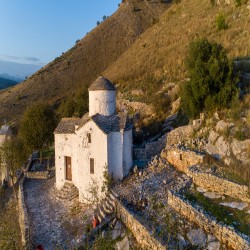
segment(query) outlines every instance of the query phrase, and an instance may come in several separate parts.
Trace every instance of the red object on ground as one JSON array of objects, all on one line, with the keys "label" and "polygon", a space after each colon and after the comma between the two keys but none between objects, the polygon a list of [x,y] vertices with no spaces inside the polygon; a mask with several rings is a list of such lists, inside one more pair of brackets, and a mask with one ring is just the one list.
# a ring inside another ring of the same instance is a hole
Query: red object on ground
[{"label": "red object on ground", "polygon": [[92,222],[93,228],[96,228],[100,223],[98,217],[94,217],[94,218]]}]

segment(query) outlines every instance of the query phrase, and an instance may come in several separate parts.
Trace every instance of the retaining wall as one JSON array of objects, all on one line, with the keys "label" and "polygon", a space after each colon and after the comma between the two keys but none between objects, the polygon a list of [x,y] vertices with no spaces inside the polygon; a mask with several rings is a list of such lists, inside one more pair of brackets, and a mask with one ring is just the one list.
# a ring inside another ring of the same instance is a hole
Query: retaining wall
[{"label": "retaining wall", "polygon": [[157,140],[152,142],[147,142],[144,147],[134,147],[133,150],[133,159],[136,160],[144,161],[148,161],[154,156],[160,154],[161,151],[165,148],[166,144],[166,134],[165,134]]},{"label": "retaining wall", "polygon": [[118,217],[120,217],[124,224],[129,228],[139,244],[141,245],[142,249],[159,250],[165,250],[167,246],[163,246],[158,240],[151,236],[149,232],[145,226],[141,224],[134,214],[125,207],[120,201],[116,199],[116,205],[117,213]]},{"label": "retaining wall", "polygon": [[176,147],[169,147],[168,149],[163,151],[161,155],[171,164],[181,171],[186,172],[188,167],[200,163],[207,163],[209,160],[208,156],[204,154],[199,154],[194,151],[188,150],[183,150]]},{"label": "retaining wall", "polygon": [[194,167],[187,168],[185,172],[190,177],[191,177],[194,183],[206,189],[217,192],[223,195],[224,194],[232,197],[241,199],[242,200],[250,203],[249,189],[247,186],[238,184],[227,180],[216,176],[210,173],[206,173],[199,170],[197,167],[193,166]]},{"label": "retaining wall", "polygon": [[250,250],[250,237],[240,233],[231,227],[223,224],[217,221],[216,219],[209,215],[199,207],[192,204],[180,196],[168,190],[168,204],[172,207],[179,213],[184,216],[189,220],[195,223],[209,233],[213,234],[217,238],[222,242],[232,248],[236,250]]},{"label": "retaining wall", "polygon": [[50,177],[49,172],[50,171],[38,171],[34,172],[32,171],[28,171],[30,172],[25,172],[25,177],[26,177],[30,179],[48,179]]},{"label": "retaining wall", "polygon": [[21,232],[22,242],[24,249],[28,250],[31,249],[30,233],[28,215],[27,208],[25,202],[23,186],[25,181],[25,177],[21,179],[19,183],[18,199],[19,215],[19,223]]}]

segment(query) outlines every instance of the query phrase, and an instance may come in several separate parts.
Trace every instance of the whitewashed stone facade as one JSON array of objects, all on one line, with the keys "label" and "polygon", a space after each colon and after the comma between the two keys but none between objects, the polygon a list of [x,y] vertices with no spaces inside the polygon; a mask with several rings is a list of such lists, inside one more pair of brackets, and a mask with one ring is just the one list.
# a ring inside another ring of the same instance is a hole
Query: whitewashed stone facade
[{"label": "whitewashed stone facade", "polygon": [[[12,137],[12,132],[11,128],[7,125],[3,125],[0,130],[0,147],[2,146],[5,141],[11,139]],[[11,185],[11,180],[8,169],[6,166],[6,165],[3,161],[0,165],[0,175],[1,179],[0,180],[2,184],[5,182],[7,182],[10,187]]]},{"label": "whitewashed stone facade", "polygon": [[103,175],[106,168],[111,176],[113,176],[114,180],[121,180],[128,174],[133,163],[132,158],[132,123],[125,113],[116,114],[116,90],[113,84],[108,80],[103,77],[99,77],[89,88],[89,113],[85,114],[82,118],[63,118],[59,124],[55,131],[55,152],[56,174],[56,188],[60,190],[66,181],[72,182],[79,190],[79,200],[85,202],[91,198],[89,190],[95,185],[99,187],[99,195],[101,195],[101,189],[104,179]]}]

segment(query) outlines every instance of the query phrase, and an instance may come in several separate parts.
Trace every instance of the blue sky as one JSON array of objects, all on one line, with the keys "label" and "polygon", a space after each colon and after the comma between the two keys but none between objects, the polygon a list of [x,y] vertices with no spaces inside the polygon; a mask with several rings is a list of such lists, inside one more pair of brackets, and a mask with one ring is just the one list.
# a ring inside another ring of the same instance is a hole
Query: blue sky
[{"label": "blue sky", "polygon": [[77,39],[81,39],[83,37],[96,26],[96,22],[102,20],[103,15],[110,16],[116,11],[121,0],[93,0],[89,1],[85,0],[0,0],[0,60],[22,63],[41,64],[48,63],[58,56],[72,47]]}]

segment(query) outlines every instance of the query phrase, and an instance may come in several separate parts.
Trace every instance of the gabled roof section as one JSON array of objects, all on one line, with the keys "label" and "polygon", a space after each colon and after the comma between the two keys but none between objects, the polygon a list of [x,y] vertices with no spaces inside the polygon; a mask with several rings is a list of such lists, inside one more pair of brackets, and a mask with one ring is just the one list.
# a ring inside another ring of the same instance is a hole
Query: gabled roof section
[{"label": "gabled roof section", "polygon": [[92,83],[88,90],[90,91],[105,90],[111,90],[115,91],[116,89],[113,83],[104,77],[102,76],[100,76],[96,81]]},{"label": "gabled roof section", "polygon": [[81,120],[80,118],[62,118],[62,119],[58,125],[54,132],[56,134],[71,134],[75,132],[75,126],[80,124]]},{"label": "gabled roof section", "polygon": [[112,116],[106,116],[98,114],[95,115],[91,117],[90,118],[88,113],[81,118],[63,118],[58,125],[54,133],[57,134],[71,134],[75,133],[76,127],[74,126],[78,126],[77,130],[84,126],[87,122],[92,120],[105,134],[109,134],[111,132],[119,132],[122,130],[131,130],[133,127],[133,123],[132,119],[129,118],[126,113],[122,113],[116,114]]},{"label": "gabled roof section", "polygon": [[133,128],[133,124],[132,120],[127,117],[127,114],[123,114],[119,113],[121,114],[110,116],[105,116],[98,114],[94,115],[92,118],[92,119],[96,124],[105,134],[109,134],[111,132],[119,132],[122,130],[130,130]]}]

